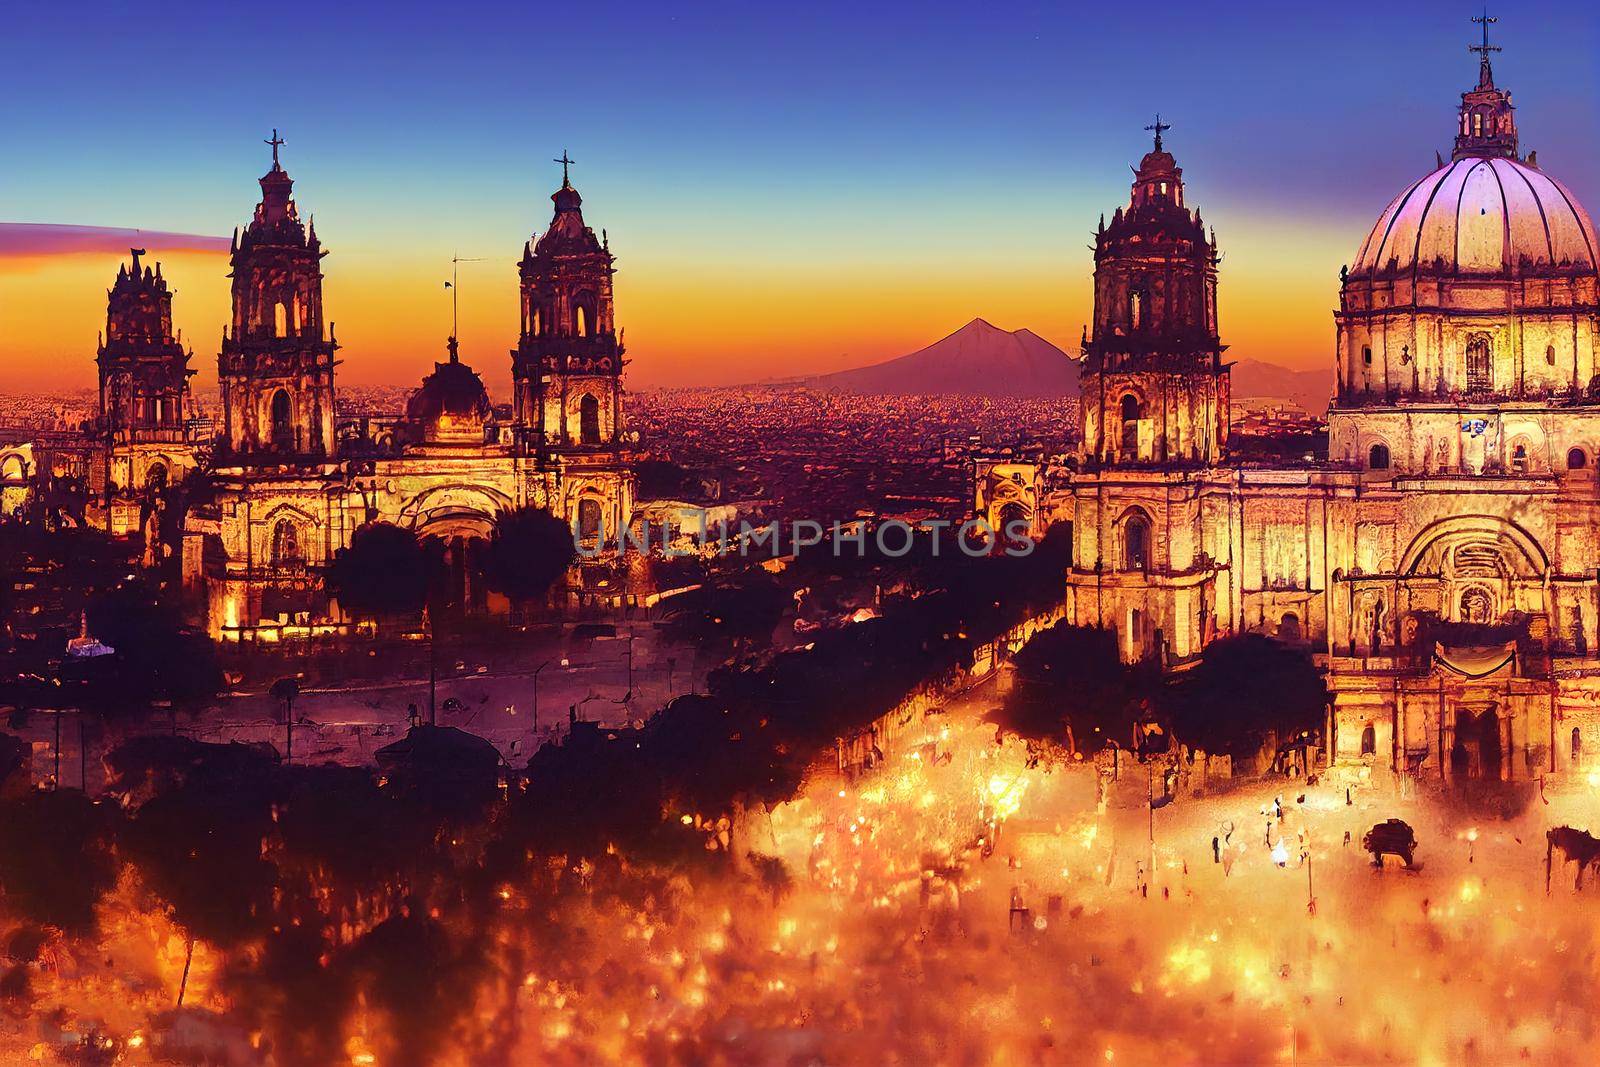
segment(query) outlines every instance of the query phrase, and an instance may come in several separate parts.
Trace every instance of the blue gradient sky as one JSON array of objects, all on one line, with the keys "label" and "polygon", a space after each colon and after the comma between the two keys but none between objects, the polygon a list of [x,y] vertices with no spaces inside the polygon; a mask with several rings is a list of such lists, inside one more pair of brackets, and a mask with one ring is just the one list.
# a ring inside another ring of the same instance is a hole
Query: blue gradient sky
[{"label": "blue gradient sky", "polygon": [[[620,259],[618,320],[628,326],[634,384],[736,381],[871,362],[921,346],[976,315],[1073,343],[1088,312],[1088,230],[1122,201],[1154,111],[1175,124],[1167,139],[1225,252],[1221,322],[1235,354],[1309,367],[1327,359],[1337,274],[1390,198],[1449,147],[1457,95],[1475,80],[1470,6],[1438,3],[1319,5],[1037,5],[515,4],[454,13],[448,5],[158,5],[92,13],[78,7],[15,6],[0,42],[10,105],[0,109],[0,220],[220,234],[247,220],[268,155],[260,140],[278,126],[303,213],[312,212],[328,248],[328,308],[346,348],[345,381],[415,380],[439,354],[450,314],[441,286],[452,251],[491,260],[463,266],[463,337],[467,356],[499,387],[515,328],[514,266],[524,238],[547,223],[561,149],[570,149],[591,225],[607,228]],[[1498,9],[1496,80],[1514,90],[1523,145],[1594,210],[1600,207],[1600,14],[1583,4],[1529,3]],[[72,353],[91,350],[116,256],[81,265],[89,292],[39,323],[0,289],[0,345],[20,382],[78,373]],[[209,260],[181,276],[178,312],[209,375],[225,308],[225,280]]]}]

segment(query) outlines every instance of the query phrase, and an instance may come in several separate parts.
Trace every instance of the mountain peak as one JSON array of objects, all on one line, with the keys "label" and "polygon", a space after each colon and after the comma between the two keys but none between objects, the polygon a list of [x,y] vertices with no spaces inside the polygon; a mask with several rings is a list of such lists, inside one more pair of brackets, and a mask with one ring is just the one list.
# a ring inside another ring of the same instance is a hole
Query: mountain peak
[{"label": "mountain peak", "polygon": [[956,395],[1008,397],[1077,395],[1078,389],[1078,364],[1064,352],[1028,330],[1007,331],[978,316],[949,335],[920,350],[887,362],[813,378],[810,384],[826,390],[863,394],[900,395]]}]

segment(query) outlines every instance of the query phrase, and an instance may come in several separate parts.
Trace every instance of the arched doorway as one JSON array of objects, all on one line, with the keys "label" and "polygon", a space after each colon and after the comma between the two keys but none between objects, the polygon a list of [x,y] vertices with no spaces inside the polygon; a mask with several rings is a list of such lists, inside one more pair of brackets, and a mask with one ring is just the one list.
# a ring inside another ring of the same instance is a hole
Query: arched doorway
[{"label": "arched doorway", "polygon": [[1494,781],[1500,779],[1502,758],[1500,730],[1500,721],[1495,708],[1491,705],[1476,713],[1464,707],[1456,710],[1455,740],[1451,750],[1451,769],[1457,779]]},{"label": "arched doorway", "polygon": [[1005,504],[999,510],[999,527],[996,532],[1000,545],[1008,547],[1024,543],[1028,538],[1031,526],[1026,508],[1019,502],[1013,501]]},{"label": "arched doorway", "polygon": [[1362,730],[1360,741],[1360,752],[1362,756],[1374,755],[1376,751],[1375,727],[1369,723]]},{"label": "arched doorway", "polygon": [[1280,619],[1278,627],[1278,638],[1286,642],[1299,642],[1301,638],[1301,628],[1299,616],[1292,612],[1286,612]]},{"label": "arched doorway", "polygon": [[1125,459],[1137,459],[1139,455],[1139,427],[1142,411],[1139,398],[1132,394],[1122,396],[1119,407],[1121,450]]},{"label": "arched doorway", "polygon": [[487,610],[489,592],[485,578],[487,544],[495,523],[490,515],[462,506],[446,506],[426,513],[416,525],[416,533],[432,557],[430,600],[439,610],[456,613]]},{"label": "arched doorway", "polygon": [[297,524],[289,519],[279,519],[273,527],[271,554],[272,567],[276,570],[294,569],[303,565],[304,559],[299,528]]},{"label": "arched doorway", "polygon": [[591,394],[584,394],[579,402],[580,443],[587,445],[597,445],[601,443],[600,413],[599,400]]},{"label": "arched doorway", "polygon": [[592,496],[587,496],[580,499],[577,507],[576,524],[580,542],[587,548],[596,547],[604,534],[603,525],[603,508],[600,500]]},{"label": "arched doorway", "polygon": [[1121,569],[1127,571],[1148,571],[1151,558],[1151,524],[1147,515],[1140,509],[1133,509],[1123,518],[1121,545]]},{"label": "arched doorway", "polygon": [[295,439],[293,424],[292,402],[287,390],[279,389],[274,394],[271,401],[270,418],[271,430],[270,435],[271,447],[278,451],[294,451]]}]

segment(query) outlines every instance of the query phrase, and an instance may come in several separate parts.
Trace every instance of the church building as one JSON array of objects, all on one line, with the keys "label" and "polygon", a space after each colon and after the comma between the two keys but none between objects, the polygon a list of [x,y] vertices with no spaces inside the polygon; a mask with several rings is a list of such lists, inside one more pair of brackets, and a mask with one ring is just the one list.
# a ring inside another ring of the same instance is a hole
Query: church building
[{"label": "church building", "polygon": [[1163,123],[1135,175],[1130,203],[1095,235],[1094,322],[1083,343],[1082,439],[1074,470],[1056,476],[1028,464],[978,465],[976,509],[992,523],[1026,517],[1040,534],[1052,518],[1071,522],[1074,561],[1065,581],[1069,619],[1115,630],[1124,656],[1182,669],[1219,635],[1266,633],[1313,650],[1335,696],[1328,740],[1334,758],[1436,779],[1524,779],[1586,767],[1600,749],[1600,552],[1596,458],[1600,445],[1600,302],[1596,228],[1571,192],[1521,150],[1510,92],[1495,83],[1485,20],[1476,85],[1462,94],[1451,156],[1395,196],[1341,274],[1336,330],[1337,387],[1330,407],[1327,460],[1251,464],[1229,454],[1228,376],[1218,319],[1216,244],[1188,205],[1181,170],[1162,144]]},{"label": "church building", "polygon": [[[612,252],[584,222],[579,194],[564,171],[550,228],[525,247],[521,265],[521,338],[511,357],[515,401],[509,426],[499,424],[480,376],[462,361],[456,337],[410,399],[400,420],[339,424],[334,383],[338,344],[322,303],[323,250],[313,224],[302,223],[274,134],[272,168],[260,180],[262,199],[232,248],[233,321],[219,352],[223,426],[211,470],[215,498],[189,516],[184,543],[185,584],[205,603],[210,634],[223,640],[272,639],[337,631],[348,624],[323,591],[323,569],[362,524],[381,520],[445,542],[462,606],[482,606],[485,591],[471,587],[471,556],[492,533],[498,517],[513,508],[544,508],[576,526],[579,536],[597,540],[603,527],[610,543],[631,518],[635,486],[622,400],[623,343],[614,326]],[[612,580],[603,558],[577,571],[583,580],[601,588]]]}]

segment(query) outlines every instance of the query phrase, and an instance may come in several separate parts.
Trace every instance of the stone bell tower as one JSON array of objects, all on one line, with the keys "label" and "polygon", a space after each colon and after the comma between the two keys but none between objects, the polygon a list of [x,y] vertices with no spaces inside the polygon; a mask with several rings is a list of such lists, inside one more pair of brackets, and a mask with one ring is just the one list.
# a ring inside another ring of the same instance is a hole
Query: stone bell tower
[{"label": "stone bell tower", "polygon": [[535,241],[528,242],[519,265],[521,288],[521,318],[519,346],[512,352],[516,422],[530,447],[615,444],[622,430],[621,383],[624,350],[615,327],[612,285],[614,259],[607,244],[583,222],[581,196],[569,181],[571,160],[562,155],[563,185],[551,196],[555,209],[549,229]]},{"label": "stone bell tower", "polygon": [[183,480],[198,464],[195,448],[187,427],[192,410],[190,354],[173,328],[172,293],[159,265],[141,265],[145,249],[131,249],[132,265],[122,265],[108,294],[106,327],[97,350],[99,389],[96,429],[98,448],[90,468],[90,484],[98,500],[92,519],[117,536],[140,530],[168,485]]},{"label": "stone bell tower", "polygon": [[1154,147],[1136,167],[1129,207],[1117,209],[1109,226],[1102,218],[1095,240],[1093,331],[1084,338],[1082,379],[1083,459],[1086,465],[1209,465],[1221,457],[1229,431],[1227,368],[1221,363],[1216,294],[1218,257],[1213,236],[1208,237],[1199,212],[1185,206],[1182,170],[1163,146],[1162,133],[1171,127],[1156,118]]},{"label": "stone bell tower", "polygon": [[278,152],[283,143],[274,129],[272,169],[260,179],[262,198],[249,225],[235,233],[232,250],[232,333],[225,331],[218,362],[225,430],[218,448],[233,462],[274,465],[327,458],[334,449],[334,354],[338,346],[323,318],[321,257],[325,256],[313,226],[302,223],[291,195],[293,181],[280,164]]},{"label": "stone bell tower", "polygon": [[141,266],[144,249],[131,249],[132,267],[121,266],[108,298],[106,331],[97,351],[100,425],[114,444],[185,444],[185,421],[191,405],[189,378],[194,372],[189,366],[190,353],[186,352],[172,328],[172,293],[159,265]]},{"label": "stone bell tower", "polygon": [[519,266],[521,300],[519,343],[512,353],[514,411],[519,453],[531,457],[528,498],[572,522],[584,537],[614,541],[631,518],[633,486],[625,429],[622,380],[624,346],[615,325],[613,294],[614,259],[603,233],[599,238],[582,218],[582,198],[570,181],[571,159],[562,153],[563,185],[551,196],[555,210],[547,232],[526,244]]}]

